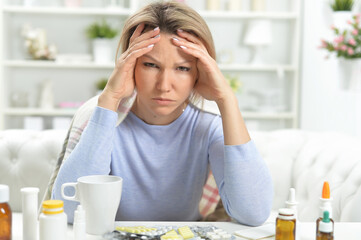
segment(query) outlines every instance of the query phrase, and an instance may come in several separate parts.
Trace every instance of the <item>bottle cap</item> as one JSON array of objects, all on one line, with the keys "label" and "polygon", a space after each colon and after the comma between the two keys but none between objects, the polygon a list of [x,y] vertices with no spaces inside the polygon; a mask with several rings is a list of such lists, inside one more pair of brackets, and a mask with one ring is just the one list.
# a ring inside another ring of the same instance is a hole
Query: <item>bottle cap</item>
[{"label": "bottle cap", "polygon": [[330,189],[329,184],[326,180],[323,185],[322,194],[322,198],[325,199],[330,199]]},{"label": "bottle cap", "polygon": [[43,202],[43,208],[50,209],[63,208],[63,201],[61,200],[47,200]]},{"label": "bottle cap", "polygon": [[26,188],[21,188],[21,190],[20,190],[22,194],[23,195],[34,194],[38,194],[39,192],[39,188],[33,187],[24,187]]},{"label": "bottle cap", "polygon": [[8,202],[9,200],[9,187],[6,185],[4,185],[0,184],[0,203]]},{"label": "bottle cap", "polygon": [[74,213],[74,223],[80,223],[85,222],[85,211],[82,206],[82,205],[79,204],[77,207],[77,208]]},{"label": "bottle cap", "polygon": [[294,215],[294,211],[293,209],[285,208],[280,208],[279,210],[279,214],[281,215],[288,216],[292,216]]},{"label": "bottle cap", "polygon": [[42,212],[46,214],[58,214],[63,212],[63,206],[64,204],[62,200],[47,200],[42,203],[43,210]]},{"label": "bottle cap", "polygon": [[332,218],[332,205],[331,203],[333,199],[332,198],[330,195],[330,189],[329,184],[326,180],[323,185],[322,193],[322,197],[320,199],[320,210],[319,215],[322,219],[323,215],[323,212],[328,210],[330,218]]},{"label": "bottle cap", "polygon": [[323,214],[323,218],[321,222],[319,224],[319,231],[322,232],[328,233],[332,232],[333,226],[332,222],[331,222],[329,217],[329,213],[328,211],[324,211]]},{"label": "bottle cap", "polygon": [[288,199],[286,202],[286,206],[287,204],[289,209],[290,206],[294,206],[298,204],[298,202],[296,200],[296,195],[295,190],[294,188],[290,188],[289,190],[289,194]]}]

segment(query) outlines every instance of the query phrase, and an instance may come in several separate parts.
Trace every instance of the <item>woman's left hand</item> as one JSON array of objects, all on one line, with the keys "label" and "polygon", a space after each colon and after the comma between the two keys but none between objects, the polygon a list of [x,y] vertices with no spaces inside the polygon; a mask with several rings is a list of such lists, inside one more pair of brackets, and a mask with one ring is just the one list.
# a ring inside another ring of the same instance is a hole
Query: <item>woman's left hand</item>
[{"label": "woman's left hand", "polygon": [[196,92],[206,99],[215,101],[217,103],[224,100],[228,97],[233,95],[232,89],[227,82],[219,68],[216,62],[209,54],[205,46],[200,39],[193,35],[187,32],[181,30],[177,30],[178,37],[173,39],[173,43],[181,49],[186,53],[191,55],[197,58],[198,79],[194,88]]}]

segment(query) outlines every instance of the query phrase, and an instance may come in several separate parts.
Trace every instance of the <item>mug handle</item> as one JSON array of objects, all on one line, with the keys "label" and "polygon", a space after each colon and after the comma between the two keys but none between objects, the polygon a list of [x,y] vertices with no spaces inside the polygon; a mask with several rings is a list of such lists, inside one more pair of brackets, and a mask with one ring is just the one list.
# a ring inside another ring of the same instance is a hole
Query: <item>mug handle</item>
[{"label": "mug handle", "polygon": [[[71,183],[66,183],[62,184],[61,189],[61,194],[64,199],[72,201],[79,201],[78,196],[77,187],[77,183],[75,182]],[[66,187],[73,187],[75,190],[75,194],[72,196],[70,196],[66,195],[64,191]]]}]

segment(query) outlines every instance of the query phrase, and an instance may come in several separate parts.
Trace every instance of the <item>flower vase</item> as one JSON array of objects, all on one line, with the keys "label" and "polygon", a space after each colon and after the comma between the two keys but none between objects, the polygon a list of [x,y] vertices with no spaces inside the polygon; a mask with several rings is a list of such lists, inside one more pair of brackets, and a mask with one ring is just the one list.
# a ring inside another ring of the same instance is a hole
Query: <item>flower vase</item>
[{"label": "flower vase", "polygon": [[348,28],[351,28],[350,24],[347,23],[347,21],[352,20],[352,12],[350,11],[336,11],[334,12],[333,13],[333,22],[334,26],[342,31]]},{"label": "flower vase", "polygon": [[338,75],[340,87],[343,90],[351,90],[360,91],[361,89],[361,61],[360,57],[355,59],[340,59],[339,64],[339,77]]}]

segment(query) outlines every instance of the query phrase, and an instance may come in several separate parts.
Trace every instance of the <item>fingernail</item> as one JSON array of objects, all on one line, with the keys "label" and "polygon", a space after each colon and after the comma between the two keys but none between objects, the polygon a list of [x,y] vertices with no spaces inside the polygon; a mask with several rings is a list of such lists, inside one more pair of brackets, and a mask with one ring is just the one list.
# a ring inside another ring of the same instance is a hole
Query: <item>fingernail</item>
[{"label": "fingernail", "polygon": [[186,49],[188,48],[184,46],[180,46],[180,48],[185,49]]},{"label": "fingernail", "polygon": [[154,44],[152,44],[147,47],[150,48],[154,46]]},{"label": "fingernail", "polygon": [[178,41],[180,40],[175,37],[172,38],[176,41]]},{"label": "fingernail", "polygon": [[159,27],[156,27],[156,29],[155,27],[153,31],[155,31],[159,29]]},{"label": "fingernail", "polygon": [[183,30],[181,29],[177,29],[178,32],[183,32]]},{"label": "fingernail", "polygon": [[159,34],[154,37],[155,38],[159,38],[161,36]]}]

